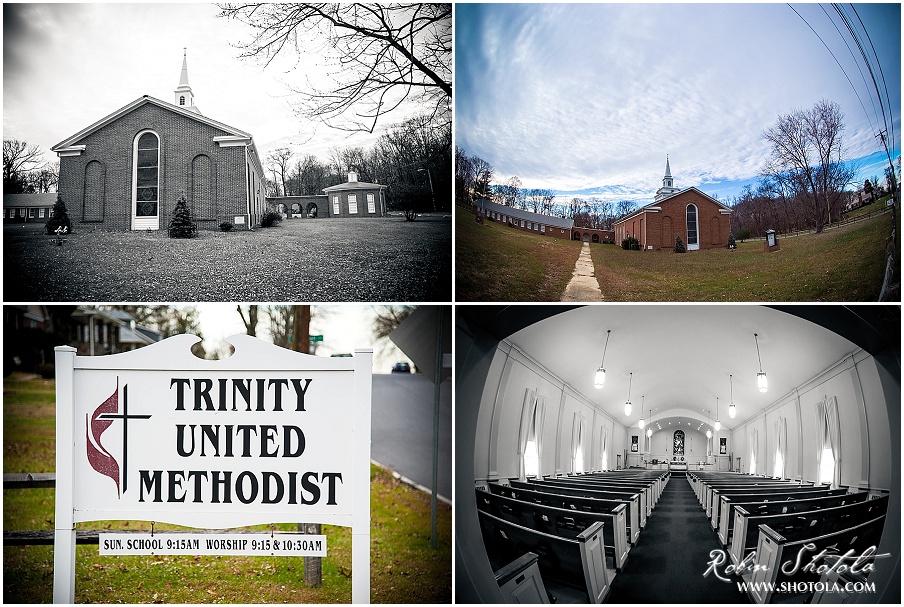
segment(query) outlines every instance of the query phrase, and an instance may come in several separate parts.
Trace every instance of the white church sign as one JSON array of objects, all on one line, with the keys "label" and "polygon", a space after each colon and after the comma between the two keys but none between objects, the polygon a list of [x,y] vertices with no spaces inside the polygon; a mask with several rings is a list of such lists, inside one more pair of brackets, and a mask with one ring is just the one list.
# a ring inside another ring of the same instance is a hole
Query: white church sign
[{"label": "white church sign", "polygon": [[[228,338],[235,348],[233,356],[219,361],[200,360],[189,351],[197,336],[180,335],[128,353],[93,357],[76,356],[74,347],[56,347],[57,433],[54,602],[74,602],[75,523],[99,520],[138,520],[170,523],[201,529],[220,529],[272,523],[319,523],[352,527],[353,595],[353,603],[369,603],[371,350],[358,350],[352,358],[323,358],[286,350],[243,334]],[[261,532],[252,534],[150,533],[101,534],[101,554],[236,554],[326,556],[326,536]]]}]

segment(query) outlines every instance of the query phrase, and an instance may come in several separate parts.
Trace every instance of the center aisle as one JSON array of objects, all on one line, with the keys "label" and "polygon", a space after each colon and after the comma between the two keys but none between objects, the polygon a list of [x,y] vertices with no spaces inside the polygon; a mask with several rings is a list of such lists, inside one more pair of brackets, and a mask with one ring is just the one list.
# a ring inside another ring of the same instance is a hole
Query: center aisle
[{"label": "center aisle", "polygon": [[[608,603],[749,603],[746,594],[738,592],[734,579],[731,583],[721,581],[712,573],[703,578],[711,559],[710,552],[721,548],[717,537],[685,476],[673,474],[640,535],[638,545],[631,549],[624,570],[614,578]],[[724,576],[725,562],[718,570]]]}]

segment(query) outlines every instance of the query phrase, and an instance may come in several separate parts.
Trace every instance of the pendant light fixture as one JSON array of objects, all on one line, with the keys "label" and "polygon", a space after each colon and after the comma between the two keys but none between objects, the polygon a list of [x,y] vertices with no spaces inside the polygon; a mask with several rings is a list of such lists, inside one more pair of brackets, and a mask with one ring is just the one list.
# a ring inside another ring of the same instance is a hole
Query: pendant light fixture
[{"label": "pendant light fixture", "polygon": [[767,392],[768,389],[766,373],[762,369],[762,365],[760,356],[760,352],[758,346],[758,334],[754,332],[755,341],[757,350],[759,366],[759,371],[757,374],[757,385],[760,392],[763,393]]},{"label": "pendant light fixture", "polygon": [[631,386],[633,375],[633,373],[629,373],[629,390],[628,399],[625,404],[624,410],[625,416],[630,416],[632,411],[632,405],[630,399]]},{"label": "pendant light fixture", "polygon": [[595,374],[594,385],[596,389],[600,389],[603,387],[605,380],[605,371],[604,366],[605,356],[611,331],[612,330],[607,330],[607,334],[606,343],[604,347],[604,351],[600,367],[598,369]]},{"label": "pendant light fixture", "polygon": [[645,399],[645,395],[643,396],[642,397],[642,404],[641,417],[639,421],[639,429],[643,429],[645,425],[645,421],[643,417],[643,411]]},{"label": "pendant light fixture", "polygon": [[730,373],[730,397],[731,397],[729,409],[729,417],[734,419],[736,415],[736,408],[733,402],[733,389],[732,376]]},{"label": "pendant light fixture", "polygon": [[717,432],[721,429],[721,425],[718,416],[718,396],[717,398],[717,409],[716,407],[717,414],[717,418],[715,422],[714,427]]}]

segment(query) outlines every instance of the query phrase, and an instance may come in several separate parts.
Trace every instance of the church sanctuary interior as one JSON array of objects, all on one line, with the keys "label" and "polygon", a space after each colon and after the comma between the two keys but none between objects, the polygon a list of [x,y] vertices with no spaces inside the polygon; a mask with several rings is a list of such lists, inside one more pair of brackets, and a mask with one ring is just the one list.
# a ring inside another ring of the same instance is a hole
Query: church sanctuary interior
[{"label": "church sanctuary interior", "polygon": [[901,420],[900,416],[900,306],[612,305],[512,305],[456,307],[456,452],[455,485],[456,601],[471,603],[900,603]]}]

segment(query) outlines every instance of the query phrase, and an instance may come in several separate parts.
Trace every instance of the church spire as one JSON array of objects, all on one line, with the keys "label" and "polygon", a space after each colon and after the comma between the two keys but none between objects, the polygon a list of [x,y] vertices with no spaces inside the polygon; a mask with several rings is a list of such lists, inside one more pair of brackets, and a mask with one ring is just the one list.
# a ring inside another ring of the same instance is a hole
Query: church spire
[{"label": "church spire", "polygon": [[200,112],[194,103],[193,93],[188,81],[187,54],[187,48],[184,48],[184,52],[179,84],[175,91],[175,104],[186,109],[199,113]]},{"label": "church spire", "polygon": [[668,155],[667,156],[665,174],[662,181],[662,186],[656,193],[654,200],[658,201],[680,191],[679,189],[674,187]]}]

